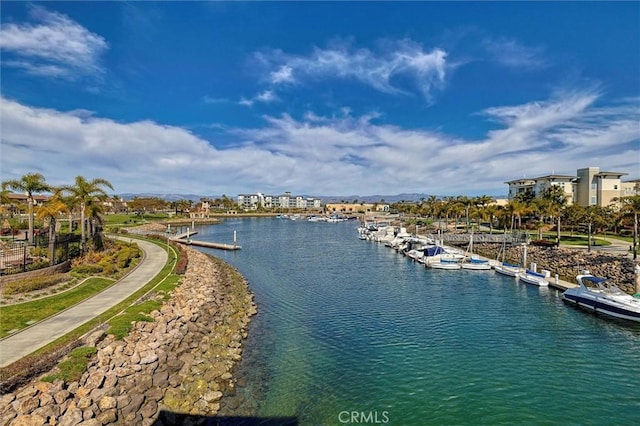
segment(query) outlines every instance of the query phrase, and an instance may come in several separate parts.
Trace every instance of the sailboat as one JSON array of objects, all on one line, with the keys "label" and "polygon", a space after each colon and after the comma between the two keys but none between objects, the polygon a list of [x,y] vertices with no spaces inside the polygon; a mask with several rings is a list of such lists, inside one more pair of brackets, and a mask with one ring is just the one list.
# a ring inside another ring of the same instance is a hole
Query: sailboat
[{"label": "sailboat", "polygon": [[[466,261],[461,262],[460,265],[462,269],[475,270],[490,270],[491,266],[488,260],[479,258],[481,257],[472,253],[473,245],[473,232],[470,235],[469,247],[468,245],[467,253],[465,253],[465,257]],[[472,254],[469,257],[468,254]]]},{"label": "sailboat", "polygon": [[517,274],[522,270],[521,266],[505,262],[504,259],[506,252],[506,229],[505,232],[502,247],[498,255],[499,260],[500,264],[494,265],[494,270],[498,273],[504,275],[512,277],[517,277]]}]

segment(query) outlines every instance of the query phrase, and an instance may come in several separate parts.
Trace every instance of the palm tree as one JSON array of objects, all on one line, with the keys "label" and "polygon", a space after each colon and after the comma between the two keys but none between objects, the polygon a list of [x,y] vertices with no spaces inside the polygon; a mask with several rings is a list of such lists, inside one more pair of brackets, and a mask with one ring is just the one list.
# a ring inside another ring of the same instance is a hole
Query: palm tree
[{"label": "palm tree", "polygon": [[31,245],[33,242],[34,226],[34,194],[43,192],[50,191],[51,187],[47,184],[43,175],[39,173],[30,173],[23,176],[18,180],[9,180],[2,183],[3,190],[7,188],[17,191],[21,191],[27,194],[29,223],[28,234],[28,241]]},{"label": "palm tree", "polygon": [[640,213],[640,195],[633,195],[635,196],[622,197],[618,200],[621,202],[622,206],[620,210],[622,214],[632,215],[633,219],[633,259],[636,260],[637,258],[638,230],[638,216]]},{"label": "palm tree", "polygon": [[561,221],[562,213],[567,205],[567,200],[565,194],[564,189],[557,185],[552,185],[543,192],[543,198],[549,201],[549,211],[556,217],[557,221],[557,230],[556,243],[559,247],[560,241]]},{"label": "palm tree", "polygon": [[96,178],[90,181],[86,180],[83,176],[77,176],[75,179],[75,185],[70,185],[62,187],[62,189],[70,194],[72,198],[79,204],[81,216],[80,220],[81,232],[81,243],[82,249],[84,252],[86,241],[86,207],[94,202],[94,200],[103,201],[108,198],[108,195],[102,187],[107,187],[113,190],[112,184],[107,180],[100,178]]},{"label": "palm tree", "polygon": [[56,226],[56,221],[59,215],[67,210],[67,205],[63,202],[60,191],[58,189],[48,201],[38,208],[38,211],[36,217],[40,220],[48,220],[49,224],[49,253],[50,265],[55,265],[55,250],[56,234],[55,230]]}]

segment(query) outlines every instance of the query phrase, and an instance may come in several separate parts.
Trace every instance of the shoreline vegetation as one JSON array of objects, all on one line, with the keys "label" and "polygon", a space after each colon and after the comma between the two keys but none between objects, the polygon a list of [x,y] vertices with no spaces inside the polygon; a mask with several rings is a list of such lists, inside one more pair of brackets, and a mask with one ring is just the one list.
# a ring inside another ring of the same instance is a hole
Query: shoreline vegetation
[{"label": "shoreline vegetation", "polygon": [[[258,312],[246,281],[237,270],[220,260],[187,247],[180,247],[181,256],[189,258],[183,276],[168,297],[151,293],[126,310],[131,313],[150,302],[158,308],[150,312],[141,312],[127,335],[120,339],[109,332],[104,323],[89,332],[71,347],[80,346],[64,361],[52,369],[3,395],[0,399],[0,416],[3,424],[76,424],[83,421],[96,423],[151,424],[159,420],[171,423],[182,415],[211,416],[218,412],[222,395],[233,394],[235,385],[231,371],[240,359],[250,317]],[[78,350],[88,357],[78,357],[81,368],[73,379],[61,380],[61,369],[74,360],[74,355]]]}]

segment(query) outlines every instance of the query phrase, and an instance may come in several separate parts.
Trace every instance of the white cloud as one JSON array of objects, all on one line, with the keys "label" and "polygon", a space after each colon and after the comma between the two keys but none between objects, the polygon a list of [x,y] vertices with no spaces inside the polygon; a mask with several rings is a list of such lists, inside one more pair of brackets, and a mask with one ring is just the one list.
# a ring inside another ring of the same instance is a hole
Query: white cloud
[{"label": "white cloud", "polygon": [[266,90],[262,92],[257,94],[253,98],[249,99],[243,98],[238,102],[240,105],[249,106],[249,107],[253,106],[256,102],[267,103],[278,101],[279,99],[275,92],[271,90]]},{"label": "white cloud", "polygon": [[507,191],[503,181],[521,177],[557,173],[573,174],[577,168],[591,166],[629,173],[636,178],[640,140],[638,99],[626,100],[615,105],[599,106],[600,95],[592,90],[558,94],[548,100],[521,105],[490,108],[476,118],[490,117],[501,123],[502,129],[491,131],[481,140],[469,140],[440,132],[408,129],[377,123],[378,114],[354,117],[345,109],[334,116],[324,116],[309,112],[298,118],[287,115],[265,117],[265,126],[251,129],[220,129],[236,144],[223,146],[203,139],[182,128],[146,121],[127,123],[96,117],[87,111],[67,112],[31,107],[1,97],[0,115],[2,130],[2,178],[15,178],[32,171],[42,172],[52,184],[68,183],[78,174],[88,177],[103,177],[113,182],[117,192],[173,192],[232,195],[249,191],[309,193],[313,195],[392,194],[403,192],[422,192],[442,195],[485,192],[502,195]]},{"label": "white cloud", "polygon": [[28,73],[34,75],[58,78],[74,79],[81,75],[97,75],[103,72],[99,62],[100,57],[108,48],[108,44],[103,37],[93,33],[65,15],[48,11],[41,7],[35,6],[30,9],[30,16],[40,23],[13,23],[3,24],[0,33],[0,48],[11,57],[20,59],[11,59],[3,61],[3,66],[15,67],[22,69]]},{"label": "white cloud", "polygon": [[531,47],[525,46],[512,39],[502,38],[485,38],[482,44],[493,60],[507,67],[512,68],[537,69],[547,66],[545,59],[542,57],[543,49],[539,47]]},{"label": "white cloud", "polygon": [[[432,100],[432,91],[444,85],[447,71],[447,53],[438,47],[426,52],[418,42],[406,40],[388,41],[375,52],[366,48],[354,48],[348,43],[336,44],[325,49],[315,48],[308,56],[287,54],[279,50],[256,53],[253,57],[268,69],[268,83],[275,86],[304,80],[327,79],[345,79],[356,80],[381,92],[391,94],[406,94],[416,89],[428,100]],[[411,82],[399,82],[398,79],[407,79]]]}]

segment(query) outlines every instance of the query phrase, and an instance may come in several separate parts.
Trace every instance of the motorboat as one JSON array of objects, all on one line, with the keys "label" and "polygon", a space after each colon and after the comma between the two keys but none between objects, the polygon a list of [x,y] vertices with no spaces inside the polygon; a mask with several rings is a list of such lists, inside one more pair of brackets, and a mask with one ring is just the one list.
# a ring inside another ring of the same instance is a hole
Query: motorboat
[{"label": "motorboat", "polygon": [[596,313],[602,313],[614,317],[633,321],[640,322],[640,299],[628,294],[624,292],[614,285],[608,282],[606,278],[599,277],[589,274],[583,274],[576,277],[578,287],[568,289],[563,292],[563,300]]},{"label": "motorboat", "polygon": [[530,284],[542,287],[548,286],[547,275],[540,273],[527,269],[524,270],[526,271],[517,273],[517,276],[519,280],[524,282]]},{"label": "motorboat", "polygon": [[521,268],[520,265],[511,264],[506,262],[502,262],[499,264],[494,266],[494,270],[498,273],[503,275],[512,277],[516,277],[519,272],[521,272]]}]

